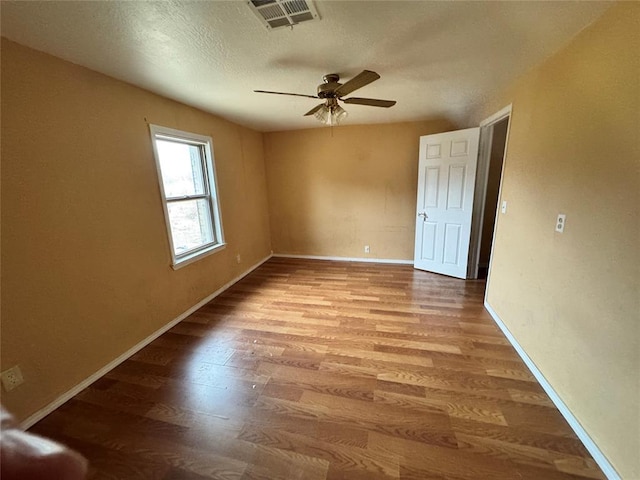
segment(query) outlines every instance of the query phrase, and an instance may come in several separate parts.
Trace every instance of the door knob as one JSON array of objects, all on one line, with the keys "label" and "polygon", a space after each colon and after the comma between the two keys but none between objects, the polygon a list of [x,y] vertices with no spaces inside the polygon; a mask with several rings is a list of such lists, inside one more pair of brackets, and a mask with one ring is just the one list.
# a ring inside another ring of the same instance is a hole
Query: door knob
[{"label": "door knob", "polygon": [[426,212],[422,212],[418,213],[418,216],[423,217],[423,220],[426,220],[428,217]]}]

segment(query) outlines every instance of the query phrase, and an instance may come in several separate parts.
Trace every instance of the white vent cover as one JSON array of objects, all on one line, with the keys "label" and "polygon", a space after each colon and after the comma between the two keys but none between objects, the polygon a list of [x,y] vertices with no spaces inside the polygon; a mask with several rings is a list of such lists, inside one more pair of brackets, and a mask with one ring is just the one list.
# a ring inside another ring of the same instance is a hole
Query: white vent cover
[{"label": "white vent cover", "polygon": [[302,22],[314,20],[319,20],[319,15],[310,0],[251,0],[247,3],[251,9],[265,26],[269,29],[292,26]]}]

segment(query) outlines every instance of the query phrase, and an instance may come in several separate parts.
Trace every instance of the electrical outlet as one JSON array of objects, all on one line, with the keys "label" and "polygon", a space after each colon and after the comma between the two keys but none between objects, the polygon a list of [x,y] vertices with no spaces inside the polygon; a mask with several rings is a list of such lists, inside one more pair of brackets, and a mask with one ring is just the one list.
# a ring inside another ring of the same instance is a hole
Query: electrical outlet
[{"label": "electrical outlet", "polygon": [[364,248],[364,252],[366,253],[370,253],[370,247],[369,245],[365,245]]},{"label": "electrical outlet", "polygon": [[241,262],[241,255],[239,254],[236,255],[236,260],[239,265]]},{"label": "electrical outlet", "polygon": [[1,380],[4,388],[7,392],[12,390],[21,385],[24,381],[21,371],[17,364],[1,373]]},{"label": "electrical outlet", "polygon": [[555,229],[556,232],[563,233],[566,221],[566,215],[564,214],[558,214]]}]

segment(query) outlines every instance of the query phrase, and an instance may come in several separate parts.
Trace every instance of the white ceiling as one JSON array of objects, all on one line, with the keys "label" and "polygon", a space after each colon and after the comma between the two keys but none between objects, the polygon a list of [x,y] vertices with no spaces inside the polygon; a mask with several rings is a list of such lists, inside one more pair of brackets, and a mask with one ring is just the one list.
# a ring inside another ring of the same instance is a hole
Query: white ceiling
[{"label": "white ceiling", "polygon": [[351,95],[355,96],[397,100],[397,105],[389,109],[346,104],[349,116],[345,124],[411,121],[441,116],[459,122],[477,103],[565,45],[572,37],[602,14],[611,2],[549,2],[315,1],[321,20],[300,24],[291,29],[266,30],[244,1],[221,1],[156,2],[144,1],[0,1],[2,35],[16,42],[40,50],[261,131],[313,128],[321,125],[312,117],[303,117],[304,113],[320,102],[310,99],[253,93],[254,88],[316,95],[315,89],[324,74],[338,72],[345,81],[366,68],[378,72],[382,78]]}]

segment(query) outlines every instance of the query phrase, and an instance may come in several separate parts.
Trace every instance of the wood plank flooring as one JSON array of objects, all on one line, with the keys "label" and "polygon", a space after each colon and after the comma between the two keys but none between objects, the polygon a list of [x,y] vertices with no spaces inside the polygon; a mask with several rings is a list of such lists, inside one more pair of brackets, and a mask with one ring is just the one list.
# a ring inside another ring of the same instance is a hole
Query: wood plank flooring
[{"label": "wood plank flooring", "polygon": [[32,428],[33,432],[50,436],[77,449],[89,459],[91,479],[175,479],[428,480],[500,479],[549,480],[603,479],[603,474],[482,306],[484,282],[458,280],[414,270],[408,266],[284,259],[274,258],[102,378]]}]

